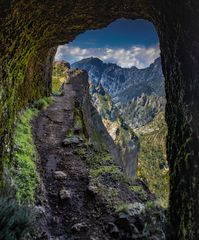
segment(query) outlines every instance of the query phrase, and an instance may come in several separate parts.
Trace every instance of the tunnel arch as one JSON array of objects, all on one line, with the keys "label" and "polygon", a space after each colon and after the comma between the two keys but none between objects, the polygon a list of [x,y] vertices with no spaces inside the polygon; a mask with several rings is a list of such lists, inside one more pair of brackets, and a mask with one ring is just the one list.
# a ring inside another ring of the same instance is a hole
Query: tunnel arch
[{"label": "tunnel arch", "polygon": [[199,4],[197,0],[183,2],[178,1],[132,0],[97,1],[93,0],[82,1],[62,0],[55,1],[47,0],[42,2],[38,0],[30,1],[13,0],[7,1],[1,0],[0,21],[1,32],[0,37],[0,84],[1,88],[0,97],[0,146],[1,158],[5,159],[10,153],[10,139],[12,135],[13,124],[18,111],[35,99],[49,94],[49,73],[52,66],[52,58],[55,53],[55,46],[70,42],[79,34],[89,29],[97,29],[106,26],[118,18],[137,19],[141,18],[151,21],[155,26],[159,36],[163,71],[166,79],[166,96],[167,100],[166,113],[168,128],[167,152],[171,175],[170,214],[170,220],[173,231],[173,239],[185,239],[194,240],[199,238],[198,226],[199,222],[199,192],[198,188],[199,180],[199,124],[198,120],[199,112],[199,100],[198,96],[199,84],[199,36],[198,32],[199,26],[198,16],[199,12]]}]

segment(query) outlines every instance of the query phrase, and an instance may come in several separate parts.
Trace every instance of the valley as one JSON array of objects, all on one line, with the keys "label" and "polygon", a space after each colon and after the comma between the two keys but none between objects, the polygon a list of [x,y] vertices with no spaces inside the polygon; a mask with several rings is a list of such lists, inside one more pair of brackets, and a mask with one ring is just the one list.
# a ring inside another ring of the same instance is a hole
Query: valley
[{"label": "valley", "polygon": [[[124,164],[129,170],[133,162],[128,159],[133,159],[138,162],[138,177],[145,181],[151,191],[155,193],[158,198],[161,205],[165,207],[168,205],[169,184],[168,165],[166,158],[166,142],[167,128],[164,115],[166,101],[165,97],[164,82],[160,58],[156,59],[147,69],[137,69],[136,67],[128,68],[121,68],[115,64],[107,63],[103,63],[101,60],[94,58],[85,59],[73,64],[72,67],[88,71],[90,83],[90,92],[93,104],[98,111],[109,133],[115,141],[117,145],[124,145],[123,139],[128,137],[131,132],[131,141],[126,142],[126,146],[130,147],[135,151],[131,151],[128,158],[124,159]],[[119,132],[123,131],[123,136],[113,136],[113,132],[116,131],[115,125],[119,118],[122,123]]]}]

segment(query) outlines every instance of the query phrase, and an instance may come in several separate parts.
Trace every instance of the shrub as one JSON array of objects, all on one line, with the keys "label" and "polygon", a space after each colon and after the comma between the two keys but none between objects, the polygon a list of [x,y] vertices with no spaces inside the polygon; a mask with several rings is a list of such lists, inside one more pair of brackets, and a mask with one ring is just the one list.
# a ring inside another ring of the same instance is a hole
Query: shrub
[{"label": "shrub", "polygon": [[31,229],[34,223],[34,216],[33,214],[28,207],[24,206],[20,206],[16,201],[13,196],[9,195],[1,194],[0,197],[0,240],[16,240],[21,239],[21,238],[26,236],[26,235]]},{"label": "shrub", "polygon": [[48,108],[48,105],[52,104],[53,100],[53,98],[51,97],[44,97],[46,98],[39,99],[39,100],[34,102],[34,107],[38,109],[38,110],[45,109],[47,106]]}]

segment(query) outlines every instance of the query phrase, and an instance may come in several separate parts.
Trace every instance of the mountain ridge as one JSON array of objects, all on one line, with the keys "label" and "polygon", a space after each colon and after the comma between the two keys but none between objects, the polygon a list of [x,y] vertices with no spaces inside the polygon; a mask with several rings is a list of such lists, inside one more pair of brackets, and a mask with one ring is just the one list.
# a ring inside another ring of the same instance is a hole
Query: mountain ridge
[{"label": "mountain ridge", "polygon": [[165,98],[164,77],[162,72],[161,61],[160,57],[155,60],[150,66],[144,69],[139,69],[135,67],[127,68],[123,68],[115,64],[111,63],[105,63],[100,59],[91,57],[86,59],[81,60],[71,65],[72,69],[73,68],[83,69],[87,71],[90,79],[90,83],[96,86],[101,85],[104,90],[110,95],[114,104],[119,110],[125,119],[131,127],[136,128],[143,126],[154,118],[157,113],[164,110],[166,101]]},{"label": "mountain ridge", "polygon": [[74,68],[84,69],[88,72],[90,79],[92,83],[97,84],[101,83],[103,87],[113,98],[116,95],[120,95],[126,91],[124,90],[134,87],[134,93],[140,90],[145,93],[151,93],[158,95],[165,95],[164,86],[164,78],[162,73],[161,62],[160,58],[158,58],[148,67],[144,69],[139,69],[135,67],[127,68],[123,68],[113,63],[104,63],[101,59],[91,57],[86,59],[81,60],[71,65],[73,69]]}]

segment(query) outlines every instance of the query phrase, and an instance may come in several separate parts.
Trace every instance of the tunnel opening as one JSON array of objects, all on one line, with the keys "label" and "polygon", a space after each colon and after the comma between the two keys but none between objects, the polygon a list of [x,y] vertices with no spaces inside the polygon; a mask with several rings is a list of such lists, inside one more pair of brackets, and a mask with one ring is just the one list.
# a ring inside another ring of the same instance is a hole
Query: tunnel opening
[{"label": "tunnel opening", "polygon": [[0,134],[0,154],[2,158],[1,171],[1,186],[5,178],[6,172],[4,166],[11,154],[11,141],[13,137],[14,123],[18,112],[33,101],[50,94],[50,74],[52,56],[54,52],[53,47],[71,41],[79,34],[88,29],[98,29],[121,17],[132,19],[144,18],[152,21],[157,29],[160,39],[161,55],[163,70],[165,76],[167,105],[166,106],[166,119],[168,124],[167,153],[170,169],[170,206],[169,210],[173,239],[197,239],[199,235],[198,228],[199,217],[198,210],[199,203],[198,178],[198,103],[198,14],[198,1],[176,3],[171,1],[120,1],[89,1],[84,5],[78,1],[67,1],[61,0],[55,3],[34,1],[35,2],[19,1],[3,1],[0,13],[1,38],[0,39],[1,57],[0,61],[1,65],[0,72],[2,80],[0,83],[2,88],[0,94],[1,101],[0,106],[1,121]]},{"label": "tunnel opening", "polygon": [[112,148],[112,153],[116,160],[127,176],[134,178],[138,177],[149,186],[150,191],[155,194],[160,205],[164,207],[168,207],[169,185],[169,169],[166,157],[166,144],[167,126],[165,120],[165,106],[166,102],[164,82],[160,57],[159,40],[154,26],[149,22],[145,20],[133,20],[119,19],[103,29],[99,30],[92,30],[80,35],[71,43],[67,45],[58,46],[54,61],[52,75],[52,92],[56,95],[62,94],[63,87],[63,83],[68,84],[70,81],[70,74],[77,69],[82,70],[86,70],[88,74],[89,89],[92,105],[96,108],[109,135],[115,144]]}]

